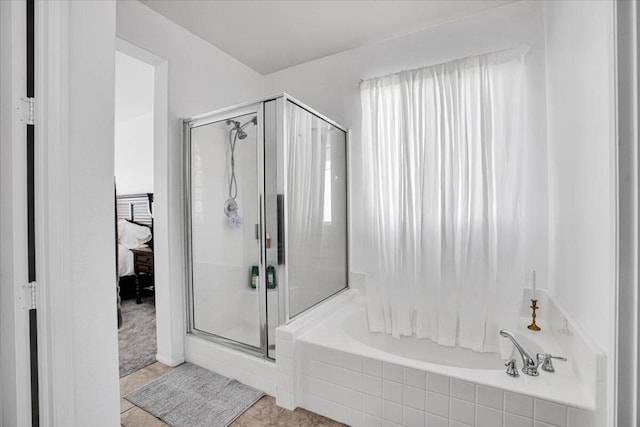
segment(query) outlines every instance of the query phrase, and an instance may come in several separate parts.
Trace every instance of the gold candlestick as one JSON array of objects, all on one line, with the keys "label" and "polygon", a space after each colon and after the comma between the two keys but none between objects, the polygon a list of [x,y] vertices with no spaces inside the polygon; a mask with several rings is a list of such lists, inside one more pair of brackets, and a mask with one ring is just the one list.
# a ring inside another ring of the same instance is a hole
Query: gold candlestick
[{"label": "gold candlestick", "polygon": [[537,299],[531,299],[531,304],[530,308],[532,309],[532,323],[526,327],[529,329],[535,331],[540,331],[541,329],[536,323],[536,311],[538,308],[537,303]]}]

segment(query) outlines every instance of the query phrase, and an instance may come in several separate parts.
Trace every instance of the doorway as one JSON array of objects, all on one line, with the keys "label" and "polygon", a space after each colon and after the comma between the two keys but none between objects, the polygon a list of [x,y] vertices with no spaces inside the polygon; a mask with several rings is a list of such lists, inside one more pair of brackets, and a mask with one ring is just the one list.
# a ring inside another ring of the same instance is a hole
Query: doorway
[{"label": "doorway", "polygon": [[127,54],[116,51],[114,158],[116,201],[116,225],[118,284],[119,370],[121,378],[148,366],[156,361],[157,347],[154,272],[154,230],[153,211],[154,189],[153,153],[154,139],[154,67]]}]

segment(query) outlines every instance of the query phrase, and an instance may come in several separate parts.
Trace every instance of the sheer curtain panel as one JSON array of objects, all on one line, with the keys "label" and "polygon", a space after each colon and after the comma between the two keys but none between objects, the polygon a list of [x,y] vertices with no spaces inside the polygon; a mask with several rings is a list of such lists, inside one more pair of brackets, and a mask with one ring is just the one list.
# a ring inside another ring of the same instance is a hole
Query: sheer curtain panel
[{"label": "sheer curtain panel", "polygon": [[499,328],[515,328],[521,306],[523,282],[523,186],[522,167],[525,84],[524,49],[483,55],[364,81],[361,86],[364,182],[370,183],[364,194],[367,215],[364,219],[368,238],[367,299],[369,326],[372,331],[429,338],[445,346],[459,346],[482,352],[499,351]]}]

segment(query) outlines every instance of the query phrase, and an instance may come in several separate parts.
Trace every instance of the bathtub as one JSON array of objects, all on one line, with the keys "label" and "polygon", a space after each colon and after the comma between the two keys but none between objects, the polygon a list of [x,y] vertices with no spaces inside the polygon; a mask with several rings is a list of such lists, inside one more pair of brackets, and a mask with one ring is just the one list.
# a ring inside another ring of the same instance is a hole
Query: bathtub
[{"label": "bathtub", "polygon": [[[554,363],[556,373],[541,372],[537,378],[521,374],[519,378],[506,376],[503,359],[496,353],[478,353],[467,349],[443,347],[429,340],[406,337],[397,339],[385,334],[369,333],[364,299],[355,291],[349,291],[310,313],[276,331],[277,403],[290,409],[299,406],[353,426],[453,426],[504,427],[535,426],[590,427],[597,426],[596,398],[580,376],[572,360]],[[523,326],[517,332],[518,337],[531,353],[545,352],[563,355],[567,348],[559,343],[556,334],[530,331]],[[516,353],[518,368],[523,367],[520,355]],[[526,325],[528,320],[524,317],[519,324]]]}]

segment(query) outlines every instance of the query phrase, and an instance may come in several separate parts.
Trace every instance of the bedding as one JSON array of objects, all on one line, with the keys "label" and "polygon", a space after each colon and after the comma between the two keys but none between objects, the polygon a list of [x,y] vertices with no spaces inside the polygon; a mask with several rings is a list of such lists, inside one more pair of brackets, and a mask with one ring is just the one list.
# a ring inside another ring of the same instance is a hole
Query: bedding
[{"label": "bedding", "polygon": [[134,249],[150,241],[152,237],[152,233],[150,228],[146,226],[137,224],[128,220],[120,219],[118,222],[118,243],[123,245],[128,249]]},{"label": "bedding", "polygon": [[118,231],[118,273],[119,277],[129,276],[134,274],[134,256],[130,249],[138,248],[146,245],[152,238],[152,232],[150,227],[132,222],[121,218],[117,223]]},{"label": "bedding", "polygon": [[134,274],[134,257],[133,252],[123,245],[118,242],[118,273],[119,277],[129,276]]}]

